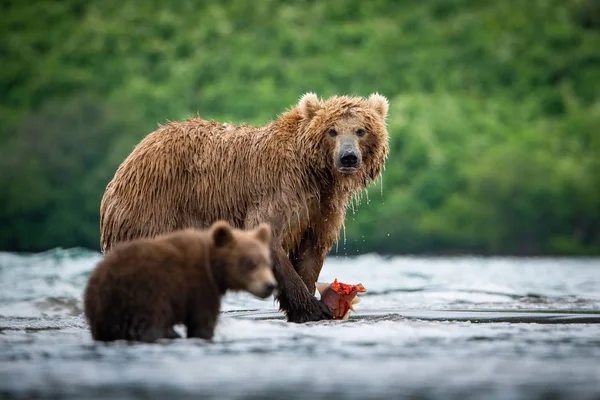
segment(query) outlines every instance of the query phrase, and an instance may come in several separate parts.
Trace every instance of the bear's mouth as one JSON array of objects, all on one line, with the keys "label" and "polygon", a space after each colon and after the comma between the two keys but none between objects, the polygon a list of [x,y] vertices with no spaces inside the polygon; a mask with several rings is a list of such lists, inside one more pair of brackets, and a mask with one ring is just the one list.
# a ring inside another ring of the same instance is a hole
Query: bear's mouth
[{"label": "bear's mouth", "polygon": [[358,172],[359,168],[355,167],[338,167],[338,171],[343,174],[346,175],[351,175],[357,172]]}]

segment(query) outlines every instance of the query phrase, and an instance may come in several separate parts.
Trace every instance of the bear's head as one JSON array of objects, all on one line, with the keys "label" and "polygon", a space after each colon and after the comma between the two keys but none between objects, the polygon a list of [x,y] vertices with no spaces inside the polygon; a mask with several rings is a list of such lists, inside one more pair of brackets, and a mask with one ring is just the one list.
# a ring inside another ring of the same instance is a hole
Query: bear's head
[{"label": "bear's head", "polygon": [[349,187],[363,187],[378,177],[383,169],[388,152],[388,134],[386,126],[386,120],[388,109],[388,100],[383,96],[376,93],[371,95],[366,99],[358,97],[335,96],[325,101],[321,100],[313,93],[307,93],[300,100],[297,107],[301,121],[300,128],[304,134],[300,136],[318,148],[309,149],[310,155],[318,154],[318,158],[311,160],[320,167],[331,171]]},{"label": "bear's head", "polygon": [[211,262],[215,263],[220,268],[228,289],[233,291],[244,290],[260,298],[265,298],[271,295],[278,286],[273,274],[273,268],[270,251],[272,235],[271,227],[266,224],[261,224],[253,230],[244,230],[233,228],[225,221],[217,221],[211,226],[210,231],[212,239],[211,256]]}]

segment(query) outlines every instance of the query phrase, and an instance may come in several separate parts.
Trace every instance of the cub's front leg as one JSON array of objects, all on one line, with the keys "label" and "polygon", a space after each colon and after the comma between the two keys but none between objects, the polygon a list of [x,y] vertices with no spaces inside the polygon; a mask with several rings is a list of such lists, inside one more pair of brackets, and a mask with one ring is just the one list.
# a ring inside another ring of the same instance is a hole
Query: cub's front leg
[{"label": "cub's front leg", "polygon": [[214,334],[215,327],[217,323],[220,310],[221,297],[216,290],[212,290],[209,288],[201,288],[199,287],[189,299],[188,304],[187,317],[185,323],[187,330],[187,338],[198,338],[211,340]]}]

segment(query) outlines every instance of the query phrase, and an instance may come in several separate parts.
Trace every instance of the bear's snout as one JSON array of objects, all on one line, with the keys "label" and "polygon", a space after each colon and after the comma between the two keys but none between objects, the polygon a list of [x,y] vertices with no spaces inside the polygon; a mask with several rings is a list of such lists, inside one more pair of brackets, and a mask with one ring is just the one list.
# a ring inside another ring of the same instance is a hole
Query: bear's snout
[{"label": "bear's snout", "polygon": [[353,149],[351,150],[342,150],[337,158],[336,163],[337,168],[340,173],[348,175],[356,173],[360,169],[361,160],[360,153]]},{"label": "bear's snout", "polygon": [[264,285],[264,298],[268,297],[273,294],[275,290],[277,287],[278,286],[274,283],[269,282]]},{"label": "bear's snout", "polygon": [[264,299],[270,296],[274,293],[277,288],[277,284],[273,281],[274,282],[268,282],[261,284],[256,285],[252,285],[249,289],[250,293],[251,293],[260,298]]},{"label": "bear's snout", "polygon": [[340,162],[343,168],[344,167],[356,167],[358,164],[358,158],[357,154],[353,151],[346,151],[344,152],[343,152],[340,158]]},{"label": "bear's snout", "polygon": [[247,291],[259,298],[266,298],[272,295],[277,289],[278,285],[271,268],[258,268],[248,279]]},{"label": "bear's snout", "polygon": [[361,154],[355,138],[349,137],[344,137],[345,135],[339,138],[336,154],[336,166],[339,172],[343,174],[353,174],[359,170],[361,162]]}]

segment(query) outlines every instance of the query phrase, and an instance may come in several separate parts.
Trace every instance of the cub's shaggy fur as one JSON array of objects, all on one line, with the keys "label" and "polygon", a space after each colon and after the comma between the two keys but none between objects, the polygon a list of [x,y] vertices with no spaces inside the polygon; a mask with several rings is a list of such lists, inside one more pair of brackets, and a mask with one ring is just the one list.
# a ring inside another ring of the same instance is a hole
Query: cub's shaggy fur
[{"label": "cub's shaggy fur", "polygon": [[219,221],[208,231],[188,229],[156,237],[129,241],[115,246],[98,265],[90,277],[84,296],[84,310],[94,339],[101,341],[125,340],[150,342],[163,338],[175,338],[179,337],[172,327],[177,324],[186,324],[187,336],[208,339],[212,338],[220,307],[221,297],[228,290],[245,290],[259,297],[265,298],[272,294],[276,284],[272,271],[270,252],[271,230],[267,225],[260,225],[256,230],[249,232],[233,229],[225,221]]}]

